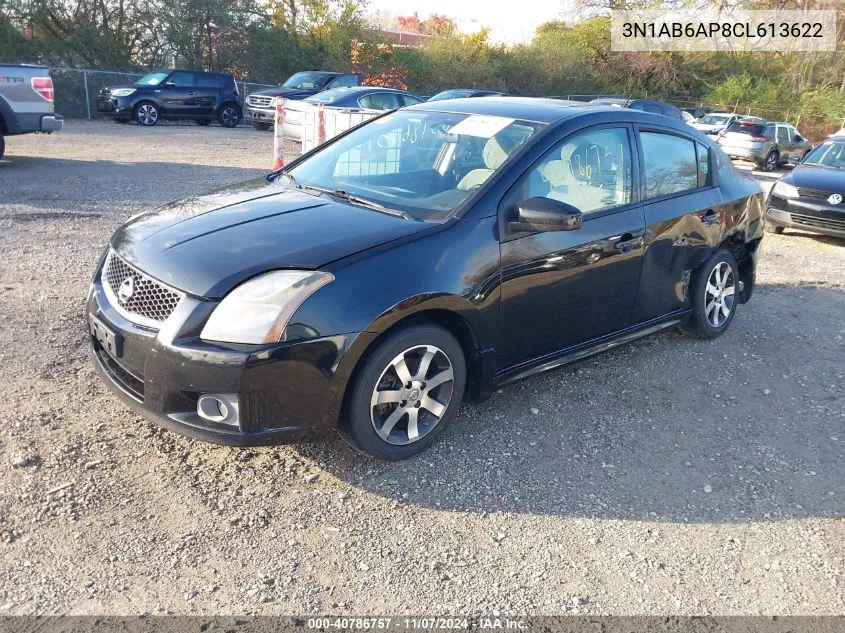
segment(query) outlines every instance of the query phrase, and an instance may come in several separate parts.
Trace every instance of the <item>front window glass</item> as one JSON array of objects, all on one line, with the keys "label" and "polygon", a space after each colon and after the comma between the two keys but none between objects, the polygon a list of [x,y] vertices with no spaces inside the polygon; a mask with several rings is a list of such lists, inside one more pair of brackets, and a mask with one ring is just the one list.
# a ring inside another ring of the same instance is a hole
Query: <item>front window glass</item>
[{"label": "front window glass", "polygon": [[578,134],[568,138],[545,155],[538,165],[527,173],[528,191],[526,197],[543,197],[555,199],[574,206],[585,215],[606,209],[630,203],[632,194],[632,178],[630,145],[626,128],[607,128]]},{"label": "front window glass", "polygon": [[825,141],[812,151],[802,163],[806,165],[815,165],[829,167],[839,169],[845,169],[845,141]]},{"label": "front window glass", "polygon": [[169,74],[165,72],[152,72],[139,79],[136,83],[142,85],[146,85],[155,86],[160,84]]},{"label": "front window glass", "polygon": [[325,74],[309,72],[300,72],[293,75],[281,85],[284,87],[304,90],[317,89],[324,85],[327,78]]},{"label": "front window glass", "polygon": [[540,129],[541,125],[503,117],[406,110],[399,110],[369,123],[320,150],[290,170],[301,186],[343,191],[389,208],[405,212],[418,219],[436,221],[446,217],[481,186],[530,138]]}]

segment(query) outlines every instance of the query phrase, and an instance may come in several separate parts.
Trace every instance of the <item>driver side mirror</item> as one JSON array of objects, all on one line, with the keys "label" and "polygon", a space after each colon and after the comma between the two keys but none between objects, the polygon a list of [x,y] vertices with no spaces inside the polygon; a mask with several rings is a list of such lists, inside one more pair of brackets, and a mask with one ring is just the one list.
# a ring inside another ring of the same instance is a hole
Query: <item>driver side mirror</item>
[{"label": "driver side mirror", "polygon": [[514,231],[545,232],[576,230],[582,226],[583,218],[581,211],[573,206],[555,199],[542,197],[533,197],[520,202],[517,208],[517,222],[509,222],[509,230]]},{"label": "driver side mirror", "polygon": [[803,141],[804,140],[802,136],[798,135],[795,135],[793,139],[793,142],[795,142],[799,143]]}]

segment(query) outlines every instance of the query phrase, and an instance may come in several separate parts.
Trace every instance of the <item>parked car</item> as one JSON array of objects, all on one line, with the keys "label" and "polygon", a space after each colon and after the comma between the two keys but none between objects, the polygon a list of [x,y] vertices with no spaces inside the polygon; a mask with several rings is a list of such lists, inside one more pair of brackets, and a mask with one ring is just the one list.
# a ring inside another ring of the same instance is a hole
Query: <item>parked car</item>
[{"label": "parked car", "polygon": [[763,192],[751,176],[737,171],[714,143],[678,120],[645,112],[513,97],[481,98],[418,104],[383,115],[334,138],[267,177],[170,204],[130,220],[114,234],[91,282],[87,306],[95,364],[105,383],[132,408],[171,429],[209,441],[234,445],[270,444],[314,439],[339,431],[358,449],[381,459],[407,458],[429,447],[455,417],[462,402],[482,400],[498,387],[675,325],[705,339],[720,336],[753,292],[757,251],[762,236]]},{"label": "parked car", "polygon": [[686,112],[690,114],[693,118],[697,120],[701,118],[712,111],[712,108],[705,106],[700,106],[694,107],[681,108],[681,110]]},{"label": "parked car", "polygon": [[663,115],[679,120],[684,120],[681,111],[673,105],[658,101],[642,99],[631,99],[612,97],[603,97],[595,99],[589,102],[598,105],[608,105],[620,107],[624,107]]},{"label": "parked car", "polygon": [[460,98],[470,98],[484,96],[495,96],[502,95],[503,93],[489,90],[473,89],[450,89],[438,93],[428,98],[427,101],[436,101]]},{"label": "parked car", "polygon": [[791,155],[796,155],[800,159],[812,149],[812,143],[801,135],[792,124],[775,122],[760,122],[752,120],[739,120],[732,123],[718,139],[718,144],[730,158],[753,161],[766,171],[771,171],[780,165],[786,163]]},{"label": "parked car", "polygon": [[143,126],[152,126],[163,120],[192,120],[201,125],[208,125],[215,120],[225,127],[236,127],[242,117],[239,91],[234,77],[228,74],[186,70],[162,69],[150,73],[131,84],[107,86],[99,91],[96,110],[120,123],[125,123],[134,120]]},{"label": "parked car", "polygon": [[688,112],[684,110],[681,110],[682,120],[686,123],[690,125],[692,125],[696,120],[694,116]]},{"label": "parked car", "polygon": [[5,136],[39,132],[49,133],[61,130],[63,126],[63,118],[54,112],[54,86],[48,68],[44,66],[5,64],[0,64],[0,160],[5,152]]},{"label": "parked car", "polygon": [[814,149],[790,172],[775,183],[767,200],[766,226],[771,232],[780,233],[787,227],[832,236],[845,237],[845,137],[827,139]]},{"label": "parked car", "polygon": [[396,89],[367,86],[339,88],[322,92],[302,100],[284,101],[285,115],[283,130],[285,137],[294,140],[302,140],[302,129],[305,112],[317,108],[321,102],[325,107],[362,109],[383,111],[396,109],[409,105],[420,103],[423,99],[409,92]]},{"label": "parked car", "polygon": [[717,137],[726,130],[729,125],[738,120],[740,116],[734,113],[709,113],[692,125],[700,131],[713,137]]},{"label": "parked car", "polygon": [[296,73],[289,78],[279,87],[252,92],[246,97],[246,116],[256,130],[267,130],[274,125],[275,118],[276,98],[282,98],[292,101],[304,99],[318,93],[335,88],[359,86],[363,80],[361,74],[320,71],[306,71]]}]

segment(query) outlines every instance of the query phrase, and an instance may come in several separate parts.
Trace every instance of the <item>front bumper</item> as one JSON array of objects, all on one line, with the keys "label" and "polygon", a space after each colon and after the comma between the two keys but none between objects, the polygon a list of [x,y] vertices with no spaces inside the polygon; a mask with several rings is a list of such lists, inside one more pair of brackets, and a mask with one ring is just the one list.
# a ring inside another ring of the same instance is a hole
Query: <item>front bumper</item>
[{"label": "front bumper", "polygon": [[245,121],[252,123],[258,123],[272,125],[275,123],[275,115],[276,113],[274,108],[262,108],[245,105]]},{"label": "front bumper", "polygon": [[841,209],[837,208],[825,203],[808,201],[801,199],[788,199],[777,196],[771,195],[767,203],[766,214],[766,222],[776,226],[792,228],[835,237],[845,237],[845,205],[838,205]]},{"label": "front bumper", "polygon": [[[98,269],[89,292],[87,307],[92,354],[97,371],[108,387],[136,412],[178,433],[213,443],[241,446],[267,445],[319,440],[335,432],[347,375],[337,374],[344,354],[360,335],[350,334],[270,345],[211,344],[200,340],[198,334],[216,304],[186,296],[158,331],[133,323],[122,316],[109,302]],[[239,425],[210,422],[197,414],[197,400],[205,393],[238,394]],[[117,348],[109,350],[94,334],[90,324],[92,316],[114,334],[119,341]]]},{"label": "front bumper", "polygon": [[98,113],[117,118],[131,118],[133,113],[134,101],[131,97],[110,97],[98,96],[96,108]]}]

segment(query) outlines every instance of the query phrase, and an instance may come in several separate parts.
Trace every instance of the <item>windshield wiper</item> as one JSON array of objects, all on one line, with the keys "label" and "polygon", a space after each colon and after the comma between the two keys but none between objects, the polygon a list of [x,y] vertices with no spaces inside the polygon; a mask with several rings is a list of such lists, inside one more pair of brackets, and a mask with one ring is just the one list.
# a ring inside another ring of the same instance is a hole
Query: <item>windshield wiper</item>
[{"label": "windshield wiper", "polygon": [[331,195],[352,204],[360,206],[394,217],[399,217],[408,220],[414,219],[410,215],[402,211],[388,208],[374,201],[351,194],[348,191],[340,189],[332,189],[311,185],[304,185],[302,188],[306,190],[312,190]]},{"label": "windshield wiper", "polygon": [[298,189],[303,189],[302,185],[298,181],[292,174],[287,171],[283,170],[276,173],[276,177],[282,176],[286,177],[293,186]]}]

